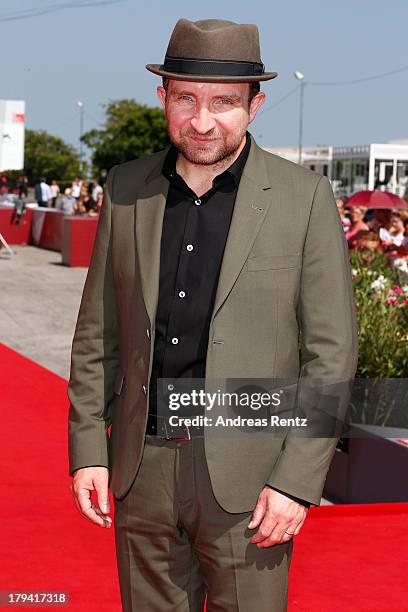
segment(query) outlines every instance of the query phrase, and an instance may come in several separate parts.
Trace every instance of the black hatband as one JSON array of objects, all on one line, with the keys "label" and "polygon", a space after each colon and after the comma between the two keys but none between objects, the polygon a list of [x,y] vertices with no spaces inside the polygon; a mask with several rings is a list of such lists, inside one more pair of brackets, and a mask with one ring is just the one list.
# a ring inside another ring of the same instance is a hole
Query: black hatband
[{"label": "black hatband", "polygon": [[170,72],[203,75],[241,76],[256,76],[264,73],[265,69],[264,63],[228,60],[207,60],[195,59],[177,58],[166,56],[164,63],[160,69]]}]

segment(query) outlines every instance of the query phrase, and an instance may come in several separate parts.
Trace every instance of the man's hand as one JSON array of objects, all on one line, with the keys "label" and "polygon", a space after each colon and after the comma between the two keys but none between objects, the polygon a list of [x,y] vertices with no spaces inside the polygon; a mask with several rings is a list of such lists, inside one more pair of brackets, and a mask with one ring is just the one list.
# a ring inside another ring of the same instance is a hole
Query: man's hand
[{"label": "man's hand", "polygon": [[[110,509],[109,504],[108,487],[109,469],[101,466],[81,468],[74,473],[70,487],[72,493],[79,511],[83,516],[92,522],[102,527],[110,528],[112,524],[112,520],[108,515]],[[97,497],[97,505],[93,504],[91,499],[92,491],[96,491]]]},{"label": "man's hand", "polygon": [[250,522],[247,528],[252,529],[259,527],[257,533],[251,538],[251,542],[256,544],[258,548],[264,548],[289,541],[293,536],[299,533],[307,514],[308,509],[302,505],[294,501],[269,487],[265,487],[259,495],[257,504]]}]

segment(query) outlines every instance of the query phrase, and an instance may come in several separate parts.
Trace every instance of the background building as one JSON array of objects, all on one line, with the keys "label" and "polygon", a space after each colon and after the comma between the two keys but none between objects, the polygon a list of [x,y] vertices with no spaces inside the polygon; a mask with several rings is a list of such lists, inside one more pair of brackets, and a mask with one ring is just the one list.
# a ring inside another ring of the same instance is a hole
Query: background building
[{"label": "background building", "polygon": [[[331,181],[333,189],[336,195],[350,195],[355,192],[367,189],[371,190],[376,189],[384,191],[389,191],[403,197],[408,194],[408,141],[400,140],[382,144],[374,143],[366,145],[340,146],[318,145],[314,147],[303,147],[302,152],[302,165],[328,177]],[[297,147],[275,147],[266,150],[297,163],[299,154]]]}]

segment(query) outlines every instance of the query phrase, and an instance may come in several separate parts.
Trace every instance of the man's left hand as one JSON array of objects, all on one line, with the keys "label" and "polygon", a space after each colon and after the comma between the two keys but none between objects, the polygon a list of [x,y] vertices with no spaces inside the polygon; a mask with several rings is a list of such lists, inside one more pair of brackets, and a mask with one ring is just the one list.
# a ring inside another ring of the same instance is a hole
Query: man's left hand
[{"label": "man's left hand", "polygon": [[251,529],[259,528],[256,534],[251,538],[251,542],[257,545],[258,548],[264,548],[289,541],[293,536],[299,533],[309,509],[302,505],[273,489],[269,487],[265,487],[260,494],[251,520],[247,527]]}]

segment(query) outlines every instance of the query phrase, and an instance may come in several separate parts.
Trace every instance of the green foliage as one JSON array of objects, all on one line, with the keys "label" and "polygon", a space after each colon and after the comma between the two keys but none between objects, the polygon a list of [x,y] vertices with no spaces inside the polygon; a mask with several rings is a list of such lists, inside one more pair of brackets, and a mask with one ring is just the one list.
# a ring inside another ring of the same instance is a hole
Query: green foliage
[{"label": "green foliage", "polygon": [[26,174],[30,184],[36,184],[44,175],[49,182],[55,178],[60,184],[71,182],[74,177],[78,175],[80,166],[78,154],[72,146],[65,143],[63,139],[52,135],[44,131],[36,131],[27,129],[25,133],[25,169],[17,174]]},{"label": "green foliage", "polygon": [[387,378],[408,377],[408,281],[405,277],[404,266],[404,260],[400,260],[403,268],[399,271],[396,267],[389,267],[386,256],[382,253],[372,253],[368,251],[351,253],[351,262],[355,295],[357,308],[359,329],[359,359],[357,376]]},{"label": "green foliage", "polygon": [[367,250],[352,252],[350,256],[359,328],[359,353],[358,366],[350,404],[350,417],[353,422],[383,426],[408,428],[408,415],[406,409],[408,398],[408,391],[405,379],[408,374],[408,264],[402,257],[395,261],[391,267],[383,252],[373,253]]},{"label": "green foliage", "polygon": [[94,167],[97,172],[110,169],[113,165],[118,164],[148,155],[165,148],[169,143],[167,131],[167,126],[163,111],[159,108],[153,108],[139,104],[135,101],[130,99],[111,101],[106,107],[106,117],[105,128],[101,130],[91,130],[83,135],[83,141],[89,148],[93,150],[92,159]]}]

